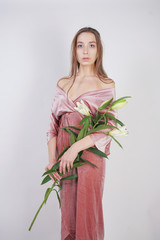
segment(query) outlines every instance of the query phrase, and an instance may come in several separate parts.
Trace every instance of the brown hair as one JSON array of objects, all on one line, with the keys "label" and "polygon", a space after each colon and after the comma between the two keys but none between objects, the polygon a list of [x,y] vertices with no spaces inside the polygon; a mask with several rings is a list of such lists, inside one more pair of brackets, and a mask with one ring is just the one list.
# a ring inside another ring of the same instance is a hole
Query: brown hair
[{"label": "brown hair", "polygon": [[[79,63],[77,60],[76,51],[77,39],[80,34],[84,32],[89,32],[94,34],[96,39],[97,47],[97,51],[98,55],[96,60],[95,63],[95,72],[97,76],[101,80],[105,83],[107,84],[108,83],[115,82],[110,78],[109,78],[103,67],[102,61],[103,59],[103,47],[102,45],[100,33],[95,29],[90,27],[83,27],[77,32],[72,41],[71,48],[71,57],[72,55],[71,62],[71,69],[69,77],[65,77],[66,79],[70,79],[73,75],[73,82],[69,89],[68,88],[67,95],[68,93],[68,92],[72,86],[75,80],[77,72],[77,68],[79,69],[80,64]],[[65,78],[62,78],[59,80],[63,79]],[[109,79],[111,81],[108,81]],[[105,81],[106,79],[107,81]]]}]

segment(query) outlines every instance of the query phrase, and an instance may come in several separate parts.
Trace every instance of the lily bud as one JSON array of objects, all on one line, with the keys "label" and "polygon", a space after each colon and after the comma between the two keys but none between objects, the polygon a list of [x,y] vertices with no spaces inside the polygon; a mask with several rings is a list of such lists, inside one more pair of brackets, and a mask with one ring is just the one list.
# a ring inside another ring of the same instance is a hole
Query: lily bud
[{"label": "lily bud", "polygon": [[75,109],[82,114],[88,116],[90,116],[90,111],[88,107],[87,107],[83,101],[82,99],[80,104],[80,102],[76,102],[77,105],[78,106],[73,108]]},{"label": "lily bud", "polygon": [[127,104],[127,103],[126,99],[124,99],[116,101],[112,104],[111,109],[116,110],[121,108]]},{"label": "lily bud", "polygon": [[107,133],[112,136],[117,136],[122,135],[127,136],[128,135],[128,131],[126,127],[127,126],[124,126],[120,127],[118,129],[114,129]]}]

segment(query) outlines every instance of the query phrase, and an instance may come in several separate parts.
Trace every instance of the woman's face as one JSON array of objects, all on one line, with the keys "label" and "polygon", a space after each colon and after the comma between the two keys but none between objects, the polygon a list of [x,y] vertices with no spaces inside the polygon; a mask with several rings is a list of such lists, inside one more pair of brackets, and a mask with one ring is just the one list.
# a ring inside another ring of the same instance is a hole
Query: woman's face
[{"label": "woman's face", "polygon": [[97,57],[97,48],[96,39],[94,34],[89,32],[84,32],[80,34],[77,39],[76,54],[77,52],[77,61],[82,65],[89,65],[94,64],[95,61]]}]

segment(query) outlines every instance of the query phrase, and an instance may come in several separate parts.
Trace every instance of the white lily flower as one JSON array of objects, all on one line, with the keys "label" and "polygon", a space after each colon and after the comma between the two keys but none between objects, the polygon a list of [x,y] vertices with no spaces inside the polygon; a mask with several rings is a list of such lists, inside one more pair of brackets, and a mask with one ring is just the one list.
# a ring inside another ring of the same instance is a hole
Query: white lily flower
[{"label": "white lily flower", "polygon": [[128,131],[126,127],[127,126],[123,126],[117,129],[114,129],[108,133],[109,135],[113,136],[117,136],[122,135],[127,136],[128,135]]},{"label": "white lily flower", "polygon": [[85,104],[81,98],[81,104],[80,102],[76,102],[77,105],[78,106],[73,108],[82,114],[88,116],[90,116],[90,110],[89,109]]}]

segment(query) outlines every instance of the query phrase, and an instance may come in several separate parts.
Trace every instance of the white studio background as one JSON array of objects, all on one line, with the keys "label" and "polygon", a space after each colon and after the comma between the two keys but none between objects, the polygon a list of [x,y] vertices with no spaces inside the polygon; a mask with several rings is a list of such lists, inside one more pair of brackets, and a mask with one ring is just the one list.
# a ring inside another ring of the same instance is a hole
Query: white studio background
[{"label": "white studio background", "polygon": [[47,205],[42,208],[30,232],[27,230],[37,210],[43,199],[46,188],[52,184],[41,186],[42,174],[48,162],[48,152],[46,140],[46,133],[48,129],[51,103],[55,93],[55,87],[58,79],[69,74],[70,66],[70,48],[73,37],[80,28],[87,26],[95,28],[100,32],[104,49],[103,65],[107,73],[116,83],[116,90],[117,98],[128,95],[132,96],[127,105],[119,111],[119,119],[126,123],[129,133],[129,137],[118,137],[125,150],[120,149],[116,143],[112,142],[110,158],[106,162],[106,175],[103,202],[104,206],[105,240],[160,240],[159,224],[160,220],[160,193],[159,184],[160,180],[159,173],[160,165],[159,158],[159,106],[158,102],[159,86],[159,65],[160,60],[159,49],[160,35],[159,31],[160,11],[160,2],[155,0],[135,0],[131,1],[113,0],[107,1],[83,0],[79,1],[73,0],[20,1],[16,0],[0,0],[0,7],[0,89],[1,123],[0,178],[1,193],[0,202],[0,239],[5,240],[37,240],[60,240],[60,212],[57,199],[54,193],[49,197]]}]

